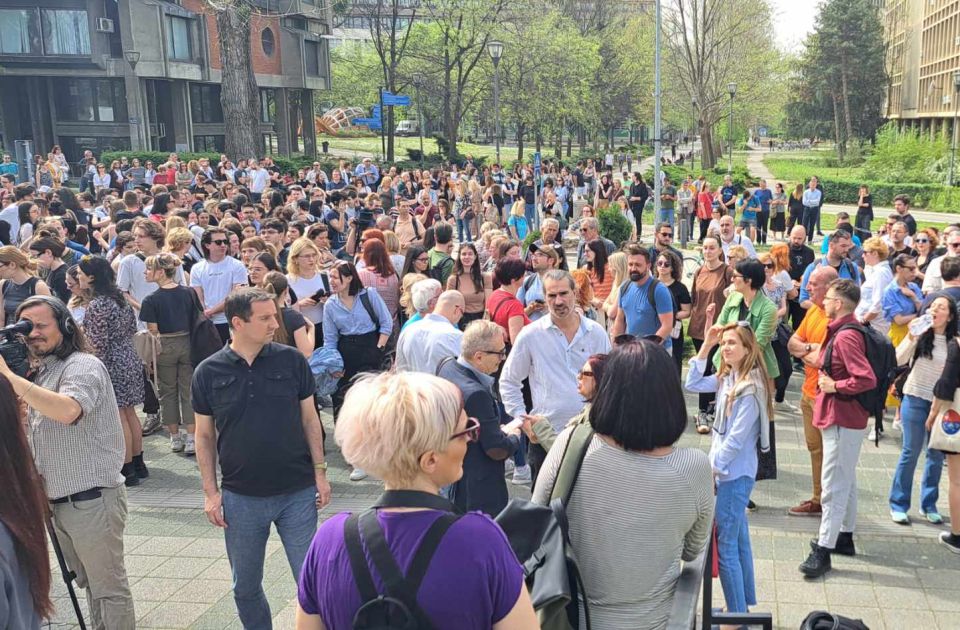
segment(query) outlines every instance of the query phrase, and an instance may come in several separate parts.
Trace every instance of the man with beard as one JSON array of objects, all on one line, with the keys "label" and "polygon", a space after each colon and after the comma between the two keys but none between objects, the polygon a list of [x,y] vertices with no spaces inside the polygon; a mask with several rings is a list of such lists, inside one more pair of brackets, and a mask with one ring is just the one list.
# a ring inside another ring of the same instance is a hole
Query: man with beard
[{"label": "man with beard", "polygon": [[620,335],[626,333],[638,338],[645,338],[656,336],[669,354],[672,345],[671,334],[674,322],[673,301],[669,288],[654,278],[650,272],[653,260],[649,251],[636,243],[627,247],[627,265],[630,278],[630,282],[621,287],[618,313],[611,331],[611,338],[615,339]]},{"label": "man with beard", "polygon": [[[790,231],[789,240],[789,254],[790,266],[787,271],[792,281],[794,290],[799,291],[804,272],[815,259],[815,253],[806,243],[806,231],[804,227],[798,224]],[[796,298],[788,300],[789,312],[793,329],[797,329],[804,317],[806,310],[800,304],[798,293]]]},{"label": "man with beard", "polygon": [[[545,299],[549,315],[524,327],[516,339],[500,377],[500,392],[506,412],[515,419],[522,419],[528,412],[521,389],[523,380],[529,379],[533,407],[528,413],[546,417],[557,433],[561,432],[570,419],[583,410],[583,400],[577,391],[577,371],[591,355],[609,352],[612,344],[602,326],[580,314],[576,308],[576,284],[570,273],[562,270],[550,270],[543,276]],[[547,452],[539,444],[531,443],[528,450],[528,460],[531,470],[533,485]]]}]

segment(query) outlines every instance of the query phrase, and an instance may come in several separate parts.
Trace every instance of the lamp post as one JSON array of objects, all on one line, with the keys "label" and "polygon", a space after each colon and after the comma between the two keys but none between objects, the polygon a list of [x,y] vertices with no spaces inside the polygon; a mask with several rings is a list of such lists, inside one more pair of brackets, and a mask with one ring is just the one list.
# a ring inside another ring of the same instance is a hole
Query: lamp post
[{"label": "lamp post", "polygon": [[420,167],[423,168],[424,162],[423,130],[424,124],[423,120],[422,103],[420,94],[420,90],[423,83],[423,75],[417,72],[413,77],[413,82],[415,90],[415,94],[417,107],[418,125],[418,129],[420,152]]},{"label": "lamp post", "polygon": [[494,98],[495,120],[495,132],[496,162],[500,165],[500,121],[499,98],[499,65],[504,49],[504,44],[497,40],[492,40],[487,43],[487,49],[494,66]]},{"label": "lamp post", "polygon": [[955,110],[953,119],[951,157],[948,183],[951,188],[954,184],[955,174],[955,163],[958,137],[957,130],[957,118],[960,111],[960,71],[955,71],[953,75]]},{"label": "lamp post", "polygon": [[728,173],[732,174],[733,162],[733,146],[734,140],[733,133],[734,99],[737,88],[736,83],[730,82],[727,87],[730,98],[729,129],[728,128],[729,144]]},{"label": "lamp post", "polygon": [[695,170],[695,145],[699,126],[698,123],[699,122],[697,109],[698,103],[697,99],[694,96],[691,100],[693,119],[693,130],[691,136],[691,170]]},{"label": "lamp post", "polygon": [[[654,227],[661,219],[661,205],[662,183],[661,179],[662,141],[661,60],[661,37],[662,11],[661,0],[655,0],[655,74],[654,97],[655,102],[654,121]],[[638,225],[638,239],[641,235],[640,225]]]}]

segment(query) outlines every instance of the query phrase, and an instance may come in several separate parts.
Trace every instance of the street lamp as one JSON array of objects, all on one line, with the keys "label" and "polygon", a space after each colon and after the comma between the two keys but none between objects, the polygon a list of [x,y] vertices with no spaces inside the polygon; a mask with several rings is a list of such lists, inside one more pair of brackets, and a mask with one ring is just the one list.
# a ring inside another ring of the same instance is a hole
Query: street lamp
[{"label": "street lamp", "polygon": [[497,40],[490,40],[487,45],[487,49],[494,66],[494,98],[495,120],[495,132],[496,162],[500,165],[500,121],[499,98],[499,63],[503,54],[504,48],[504,44]]},{"label": "street lamp", "polygon": [[424,162],[423,129],[424,125],[422,107],[422,103],[420,93],[421,86],[423,85],[424,79],[422,74],[416,73],[413,77],[413,83],[415,91],[418,121],[418,130],[420,150],[420,167],[423,168]]},{"label": "street lamp", "polygon": [[730,98],[729,129],[728,128],[729,145],[728,173],[732,174],[733,162],[733,142],[734,144],[733,134],[734,96],[735,98],[737,88],[736,83],[730,82],[727,87]]},{"label": "street lamp", "polygon": [[960,111],[960,71],[955,71],[953,75],[955,110],[953,121],[952,136],[951,158],[948,183],[951,188],[954,184],[955,168],[955,162],[958,136],[957,131],[957,118]]},{"label": "street lamp", "polygon": [[698,123],[699,122],[697,110],[698,102],[694,96],[691,101],[693,120],[693,130],[691,136],[691,170],[695,170],[695,144],[699,126]]},{"label": "street lamp", "polygon": [[130,66],[131,70],[135,70],[135,68],[140,59],[141,55],[140,51],[131,50],[124,52],[124,57]]}]

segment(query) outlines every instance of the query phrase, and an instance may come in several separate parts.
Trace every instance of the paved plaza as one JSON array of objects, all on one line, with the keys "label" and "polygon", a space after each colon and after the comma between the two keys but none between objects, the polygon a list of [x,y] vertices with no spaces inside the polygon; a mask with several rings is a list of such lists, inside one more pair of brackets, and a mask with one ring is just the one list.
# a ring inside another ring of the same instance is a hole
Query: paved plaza
[{"label": "paved plaza", "polygon": [[[777,628],[796,629],[809,611],[822,608],[864,620],[871,630],[913,628],[960,629],[960,559],[935,542],[943,528],[920,522],[914,507],[911,527],[891,523],[886,500],[900,448],[899,433],[890,429],[878,448],[865,442],[859,464],[860,514],[856,542],[859,555],[855,558],[835,557],[834,570],[824,578],[806,582],[797,570],[818,527],[819,519],[786,516],[786,509],[810,495],[809,457],[804,445],[800,414],[776,413],[776,431],[779,480],[759,482],[753,496],[760,509],[750,517],[759,604],[756,609],[772,611]],[[167,439],[160,434],[145,438],[145,455],[152,475],[141,487],[129,489],[129,514],[126,531],[126,563],[141,628],[240,629],[230,589],[230,572],[221,531],[208,524],[202,510],[202,493],[195,459],[169,452]],[[333,442],[331,418],[324,413],[333,501],[321,514],[322,519],[340,511],[361,509],[371,504],[382,488],[376,480],[350,482],[348,469]],[[267,552],[264,586],[277,630],[293,629],[296,588],[278,538],[273,534]],[[50,627],[61,629],[77,627],[62,579],[55,575],[56,617]],[[709,437],[696,434],[691,425],[679,444],[709,449]],[[797,401],[800,379],[794,375],[788,400]],[[723,605],[718,579],[714,585],[715,606]],[[939,506],[947,513],[945,474]],[[687,395],[688,410],[696,411],[695,395]],[[516,496],[528,496],[528,491],[510,485]]]}]

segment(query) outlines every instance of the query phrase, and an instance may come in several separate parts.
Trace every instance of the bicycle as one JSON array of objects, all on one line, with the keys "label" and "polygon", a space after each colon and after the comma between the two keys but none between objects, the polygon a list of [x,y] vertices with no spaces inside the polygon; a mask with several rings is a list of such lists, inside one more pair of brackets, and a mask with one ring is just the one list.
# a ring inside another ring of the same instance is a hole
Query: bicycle
[{"label": "bicycle", "polygon": [[698,253],[697,256],[685,255],[682,260],[682,277],[689,281],[691,280],[698,269],[702,266],[704,261],[702,253]]}]

